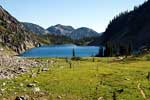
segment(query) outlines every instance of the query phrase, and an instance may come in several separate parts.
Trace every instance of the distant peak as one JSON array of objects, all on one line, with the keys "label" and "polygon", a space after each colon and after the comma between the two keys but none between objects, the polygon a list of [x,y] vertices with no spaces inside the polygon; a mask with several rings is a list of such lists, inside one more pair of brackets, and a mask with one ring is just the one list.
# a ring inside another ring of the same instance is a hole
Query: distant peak
[{"label": "distant peak", "polygon": [[80,27],[82,28],[77,28],[80,29],[91,29],[86,27]]},{"label": "distant peak", "polygon": [[71,27],[74,28],[72,26],[68,25],[57,24],[53,26],[56,27]]},{"label": "distant peak", "polygon": [[63,26],[65,25],[57,24],[54,26]]}]

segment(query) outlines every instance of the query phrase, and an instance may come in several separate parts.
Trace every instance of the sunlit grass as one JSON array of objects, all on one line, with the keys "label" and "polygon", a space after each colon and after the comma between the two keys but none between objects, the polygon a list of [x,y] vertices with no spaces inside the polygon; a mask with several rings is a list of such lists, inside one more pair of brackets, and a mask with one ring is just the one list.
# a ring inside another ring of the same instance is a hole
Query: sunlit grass
[{"label": "sunlit grass", "polygon": [[[136,60],[128,61],[130,60],[120,61],[116,61],[112,60],[115,58],[95,58],[95,62],[93,62],[92,58],[82,58],[81,60],[77,61],[71,61],[72,65],[70,69],[70,64],[65,60],[67,59],[56,59],[52,58],[54,59],[49,59],[57,62],[52,65],[49,65],[50,70],[46,72],[42,72],[35,77],[34,78],[30,78],[30,73],[22,75],[21,74],[18,78],[11,80],[1,80],[0,83],[6,82],[6,86],[1,86],[1,88],[6,88],[5,93],[2,97],[11,97],[13,96],[26,94],[33,95],[37,95],[32,93],[32,88],[28,88],[27,85],[28,84],[36,81],[36,86],[40,87],[41,91],[46,92],[45,98],[52,100],[58,100],[57,96],[62,96],[61,100],[92,100],[95,98],[103,97],[104,99],[105,100],[113,100],[113,93],[116,93],[116,96],[117,100],[144,100],[140,92],[137,87],[138,83],[141,83],[141,88],[143,89],[147,99],[150,99],[150,82],[146,77],[148,73],[149,71],[150,73],[150,62],[146,60]],[[39,68],[33,68],[33,71],[36,73]],[[43,60],[44,63],[48,59],[37,59],[39,60]],[[23,83],[23,87],[19,86],[20,83]],[[122,92],[119,91],[122,90]]]}]

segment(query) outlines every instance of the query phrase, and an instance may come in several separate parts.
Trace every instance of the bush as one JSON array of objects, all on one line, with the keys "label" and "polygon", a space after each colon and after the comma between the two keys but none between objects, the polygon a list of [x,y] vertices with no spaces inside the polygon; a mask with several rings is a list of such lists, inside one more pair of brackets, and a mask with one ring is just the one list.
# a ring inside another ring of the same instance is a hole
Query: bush
[{"label": "bush", "polygon": [[71,60],[75,60],[76,61],[81,60],[81,57],[72,57]]},{"label": "bush", "polygon": [[144,58],[144,60],[150,61],[150,55],[146,55]]}]

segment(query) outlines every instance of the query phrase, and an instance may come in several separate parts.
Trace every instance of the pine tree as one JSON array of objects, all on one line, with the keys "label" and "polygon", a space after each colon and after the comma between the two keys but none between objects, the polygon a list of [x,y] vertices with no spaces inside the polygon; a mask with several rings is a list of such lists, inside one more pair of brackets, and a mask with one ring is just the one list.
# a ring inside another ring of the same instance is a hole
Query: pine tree
[{"label": "pine tree", "polygon": [[74,58],[75,56],[75,49],[73,47],[73,51],[72,54]]}]

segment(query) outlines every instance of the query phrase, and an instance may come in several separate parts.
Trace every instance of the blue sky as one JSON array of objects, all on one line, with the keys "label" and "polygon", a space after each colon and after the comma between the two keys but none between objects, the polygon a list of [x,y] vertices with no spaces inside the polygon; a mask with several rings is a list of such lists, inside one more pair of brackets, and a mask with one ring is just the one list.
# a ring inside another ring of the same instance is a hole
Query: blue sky
[{"label": "blue sky", "polygon": [[57,24],[70,25],[76,28],[81,27],[88,27],[93,29],[97,31],[98,32],[104,32],[110,20],[115,16],[121,12],[128,10],[131,10],[135,7],[133,6],[137,6],[141,4],[147,0],[0,0],[0,5],[1,5],[9,12],[20,21],[27,22],[31,22],[39,25],[45,28],[49,27],[49,26]]}]

